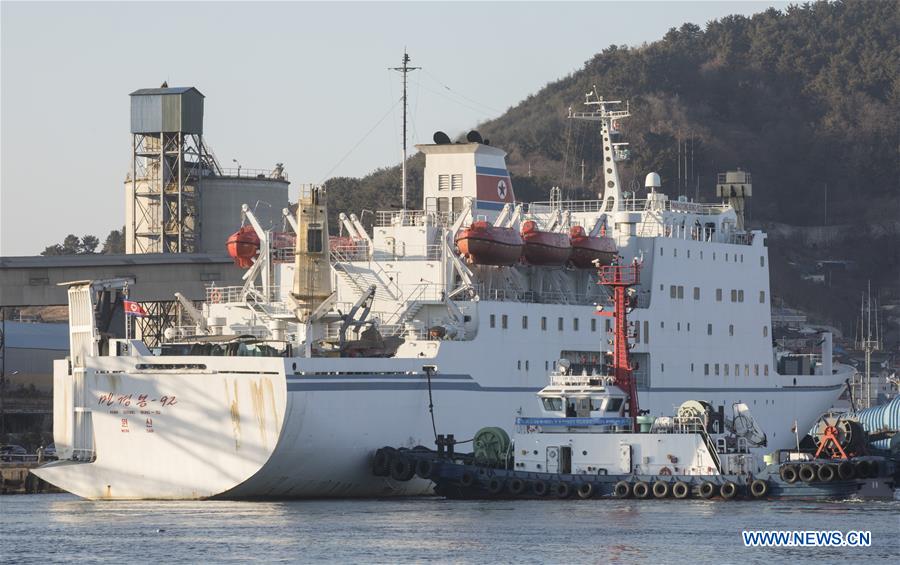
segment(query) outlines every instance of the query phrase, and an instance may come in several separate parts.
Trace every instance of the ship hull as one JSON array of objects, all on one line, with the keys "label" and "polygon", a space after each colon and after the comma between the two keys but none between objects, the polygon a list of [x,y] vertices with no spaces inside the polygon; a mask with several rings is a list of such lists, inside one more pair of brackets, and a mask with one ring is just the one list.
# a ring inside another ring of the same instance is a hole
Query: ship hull
[{"label": "ship hull", "polygon": [[[303,359],[255,359],[241,371],[244,359],[200,358],[172,358],[171,362],[203,362],[211,372],[207,375],[180,375],[141,374],[134,367],[160,358],[129,358],[128,365],[113,367],[114,357],[85,374],[85,405],[92,409],[95,460],[91,462],[58,461],[35,470],[40,478],[86,499],[162,499],[364,497],[428,494],[432,486],[421,479],[403,483],[371,475],[370,463],[373,452],[383,445],[410,447],[435,445],[428,405],[428,383],[417,360],[342,360],[341,371],[336,371],[335,360]],[[516,414],[536,412],[539,381],[512,386],[477,377],[453,353],[437,361],[443,367],[432,382],[436,431],[455,434],[458,440],[470,439],[479,428],[495,424],[512,431]],[[840,395],[844,374],[840,371],[827,381],[818,376],[816,385],[787,386],[791,377],[780,377],[785,384],[757,391],[740,391],[739,398],[755,410],[754,414],[771,431],[765,452],[793,444],[789,430],[794,418],[810,422]],[[640,405],[655,414],[665,413],[682,400],[701,398],[720,403],[734,402],[735,391],[685,388],[641,391]],[[117,398],[147,394],[154,399],[165,393],[178,399],[175,405],[160,408],[160,414],[146,415],[117,404]],[[767,407],[762,400],[775,395],[779,402]],[[147,431],[147,417],[152,419],[153,432]],[[107,405],[108,395],[113,393],[114,405]],[[293,367],[310,367],[299,374]],[[123,420],[127,420],[128,432],[123,432]]]}]

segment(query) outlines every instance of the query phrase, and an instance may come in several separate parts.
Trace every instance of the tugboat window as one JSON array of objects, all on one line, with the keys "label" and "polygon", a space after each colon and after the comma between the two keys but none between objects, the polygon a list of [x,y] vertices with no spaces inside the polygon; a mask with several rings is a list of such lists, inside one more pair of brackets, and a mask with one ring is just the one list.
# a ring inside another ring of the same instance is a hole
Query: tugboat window
[{"label": "tugboat window", "polygon": [[543,398],[543,403],[545,410],[550,411],[562,411],[562,398]]},{"label": "tugboat window", "polygon": [[608,400],[606,412],[619,412],[623,402],[623,398],[612,398]]}]

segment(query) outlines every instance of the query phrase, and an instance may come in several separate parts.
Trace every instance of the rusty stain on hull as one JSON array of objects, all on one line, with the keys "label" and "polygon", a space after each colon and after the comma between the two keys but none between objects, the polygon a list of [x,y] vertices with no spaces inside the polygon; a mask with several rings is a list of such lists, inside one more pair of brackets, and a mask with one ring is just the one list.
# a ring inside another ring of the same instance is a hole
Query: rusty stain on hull
[{"label": "rusty stain on hull", "polygon": [[[234,395],[230,403],[230,413],[232,422],[234,441],[235,439],[235,450],[239,450],[241,445],[240,413],[238,403],[238,385],[236,380],[233,381]],[[226,398],[230,396],[228,392],[228,384],[225,380]]]}]

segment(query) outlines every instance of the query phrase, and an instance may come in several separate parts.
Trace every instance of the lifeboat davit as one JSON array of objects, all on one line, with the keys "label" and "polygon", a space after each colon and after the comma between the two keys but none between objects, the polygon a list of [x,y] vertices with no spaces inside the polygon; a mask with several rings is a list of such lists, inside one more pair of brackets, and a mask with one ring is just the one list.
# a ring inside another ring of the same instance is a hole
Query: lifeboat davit
[{"label": "lifeboat davit", "polygon": [[460,230],[454,240],[459,251],[470,263],[480,265],[509,266],[515,264],[519,259],[522,253],[524,243],[522,238],[515,229],[495,226],[486,221],[479,220],[472,223],[470,227]]},{"label": "lifeboat davit", "polygon": [[582,226],[573,226],[568,233],[572,249],[570,261],[576,268],[584,269],[593,268],[598,265],[603,266],[610,265],[615,257],[617,252],[615,242],[611,237],[603,236],[591,236],[587,234]]},{"label": "lifeboat davit", "polygon": [[228,237],[226,244],[226,248],[229,255],[238,267],[245,268],[251,267],[253,263],[252,259],[258,255],[260,247],[260,240],[251,225],[241,227],[237,232]]},{"label": "lifeboat davit", "polygon": [[538,230],[536,221],[528,220],[523,223],[522,236],[525,242],[524,256],[527,262],[534,265],[558,266],[566,264],[569,260],[572,249],[568,234]]}]

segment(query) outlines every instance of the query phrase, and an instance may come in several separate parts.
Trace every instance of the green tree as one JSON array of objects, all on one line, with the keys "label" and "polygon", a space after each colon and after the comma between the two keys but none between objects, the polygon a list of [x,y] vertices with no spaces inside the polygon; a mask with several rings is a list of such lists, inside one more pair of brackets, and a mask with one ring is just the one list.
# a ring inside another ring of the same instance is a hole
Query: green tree
[{"label": "green tree", "polygon": [[106,254],[121,254],[125,252],[124,231],[124,227],[120,230],[111,230],[105,239],[101,253]]}]

